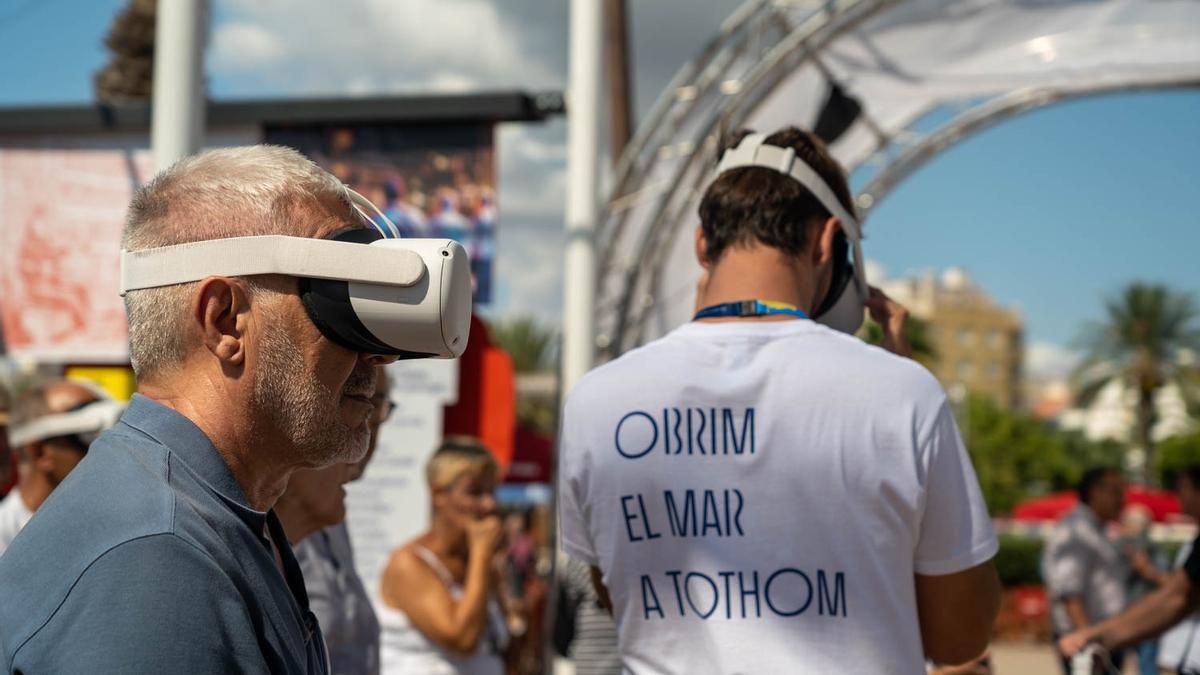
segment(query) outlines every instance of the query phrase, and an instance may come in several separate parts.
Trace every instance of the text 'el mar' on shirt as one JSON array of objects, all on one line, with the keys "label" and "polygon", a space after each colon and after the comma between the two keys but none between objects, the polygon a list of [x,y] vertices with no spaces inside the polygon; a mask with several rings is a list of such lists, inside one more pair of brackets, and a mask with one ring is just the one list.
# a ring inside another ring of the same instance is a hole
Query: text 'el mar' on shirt
[{"label": "text 'el mar' on shirt", "polygon": [[[32,673],[99,673],[148,674],[169,673],[326,674],[327,656],[319,627],[309,608],[301,573],[275,513],[252,510],[227,464],[204,433],[186,417],[150,399],[136,394],[117,424],[90,447],[88,455],[46,501],[0,559],[0,671]],[[278,566],[270,541],[278,542],[283,571]]]},{"label": "text 'el mar' on shirt", "polygon": [[600,568],[613,601],[622,659],[634,673],[924,673],[913,575],[944,575],[968,569],[992,558],[999,547],[973,470],[940,384],[921,366],[807,320],[775,322],[690,323],[589,373],[570,394],[565,410],[559,481],[560,540],[565,553]]}]

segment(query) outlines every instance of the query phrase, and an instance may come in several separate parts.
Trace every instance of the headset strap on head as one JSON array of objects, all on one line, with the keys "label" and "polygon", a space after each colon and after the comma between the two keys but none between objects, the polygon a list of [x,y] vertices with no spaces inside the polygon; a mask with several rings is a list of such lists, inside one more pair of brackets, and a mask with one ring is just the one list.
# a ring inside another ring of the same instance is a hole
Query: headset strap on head
[{"label": "headset strap on head", "polygon": [[23,424],[12,426],[9,431],[9,438],[11,445],[19,447],[34,442],[67,435],[86,433],[97,433],[109,428],[115,424],[124,409],[124,405],[110,399],[99,399],[72,411],[47,415],[35,419]]},{"label": "headset strap on head", "polygon": [[276,274],[394,286],[414,286],[425,275],[425,265],[419,254],[402,248],[279,235],[266,235],[210,240],[136,251],[121,251],[121,296],[128,291],[198,281],[210,276],[245,276],[263,274]]},{"label": "headset strap on head", "polygon": [[843,231],[851,243],[854,252],[856,280],[865,292],[866,284],[861,248],[862,230],[860,223],[840,202],[824,180],[796,154],[793,148],[782,148],[766,143],[767,134],[756,133],[747,135],[737,146],[724,151],[716,172],[718,176],[729,170],[746,167],[757,167],[769,169],[784,174],[799,183],[815,197],[829,213],[840,221]]}]

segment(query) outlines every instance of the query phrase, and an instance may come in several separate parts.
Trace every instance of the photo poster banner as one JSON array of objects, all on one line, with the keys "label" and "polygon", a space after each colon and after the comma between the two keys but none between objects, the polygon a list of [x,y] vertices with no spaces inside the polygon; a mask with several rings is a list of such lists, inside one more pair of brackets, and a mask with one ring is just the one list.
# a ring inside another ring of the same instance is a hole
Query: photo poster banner
[{"label": "photo poster banner", "polygon": [[[154,176],[154,164],[147,133],[108,132],[0,135],[0,347],[4,355],[17,361],[50,364],[122,365],[128,363],[127,327],[123,301],[119,295],[120,241],[128,205],[135,191]],[[209,131],[206,141],[207,148],[247,145],[259,142],[261,130],[256,126]]]},{"label": "photo poster banner", "polygon": [[475,303],[487,306],[492,300],[497,209],[494,148],[494,126],[490,123],[426,125],[374,124],[338,125],[334,124],[265,126],[264,141],[298,149],[370,200],[400,229],[402,237],[454,239],[465,247],[471,261]]},{"label": "photo poster banner", "polygon": [[387,366],[392,383],[390,397],[394,406],[392,413],[379,429],[376,450],[361,479],[346,486],[346,522],[353,548],[355,567],[372,598],[377,599],[383,571],[393,551],[427,529],[430,521],[430,495],[425,478],[425,465],[443,438],[443,409],[457,400],[458,360],[425,359],[399,361]]},{"label": "photo poster banner", "polygon": [[0,138],[0,324],[7,356],[44,363],[121,363],[128,360],[125,308],[119,294],[119,245],[126,209],[135,189],[152,174],[152,159],[144,138],[139,136]]}]

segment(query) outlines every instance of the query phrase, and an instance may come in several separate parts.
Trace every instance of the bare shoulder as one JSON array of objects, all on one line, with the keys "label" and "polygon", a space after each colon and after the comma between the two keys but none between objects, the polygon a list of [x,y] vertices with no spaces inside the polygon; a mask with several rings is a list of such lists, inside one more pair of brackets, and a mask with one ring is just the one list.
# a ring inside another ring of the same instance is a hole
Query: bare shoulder
[{"label": "bare shoulder", "polygon": [[390,577],[400,579],[433,575],[433,570],[420,557],[416,552],[417,542],[413,540],[397,548],[390,556],[384,572],[385,581]]},{"label": "bare shoulder", "polygon": [[[414,539],[393,551],[386,565],[382,576],[381,593],[384,599],[390,604],[395,605],[395,598],[411,595],[414,589],[437,587],[442,586],[434,571],[415,551],[417,543]],[[402,588],[404,593],[397,593]]]}]

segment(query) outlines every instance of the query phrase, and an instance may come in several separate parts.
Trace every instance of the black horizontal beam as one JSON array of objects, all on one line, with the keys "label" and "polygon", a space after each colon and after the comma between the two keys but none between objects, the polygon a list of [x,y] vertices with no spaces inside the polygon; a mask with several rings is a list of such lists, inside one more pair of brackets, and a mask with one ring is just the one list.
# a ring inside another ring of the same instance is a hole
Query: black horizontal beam
[{"label": "black horizontal beam", "polygon": [[[361,98],[279,99],[208,102],[207,126],[211,129],[251,126],[327,123],[340,124],[410,124],[417,125],[540,121],[564,111],[563,96],[557,92],[534,94],[516,91],[457,95],[427,95]],[[24,107],[0,107],[0,135],[37,133],[144,132],[150,129],[150,107],[148,103],[133,103],[117,106],[97,105]]]}]

